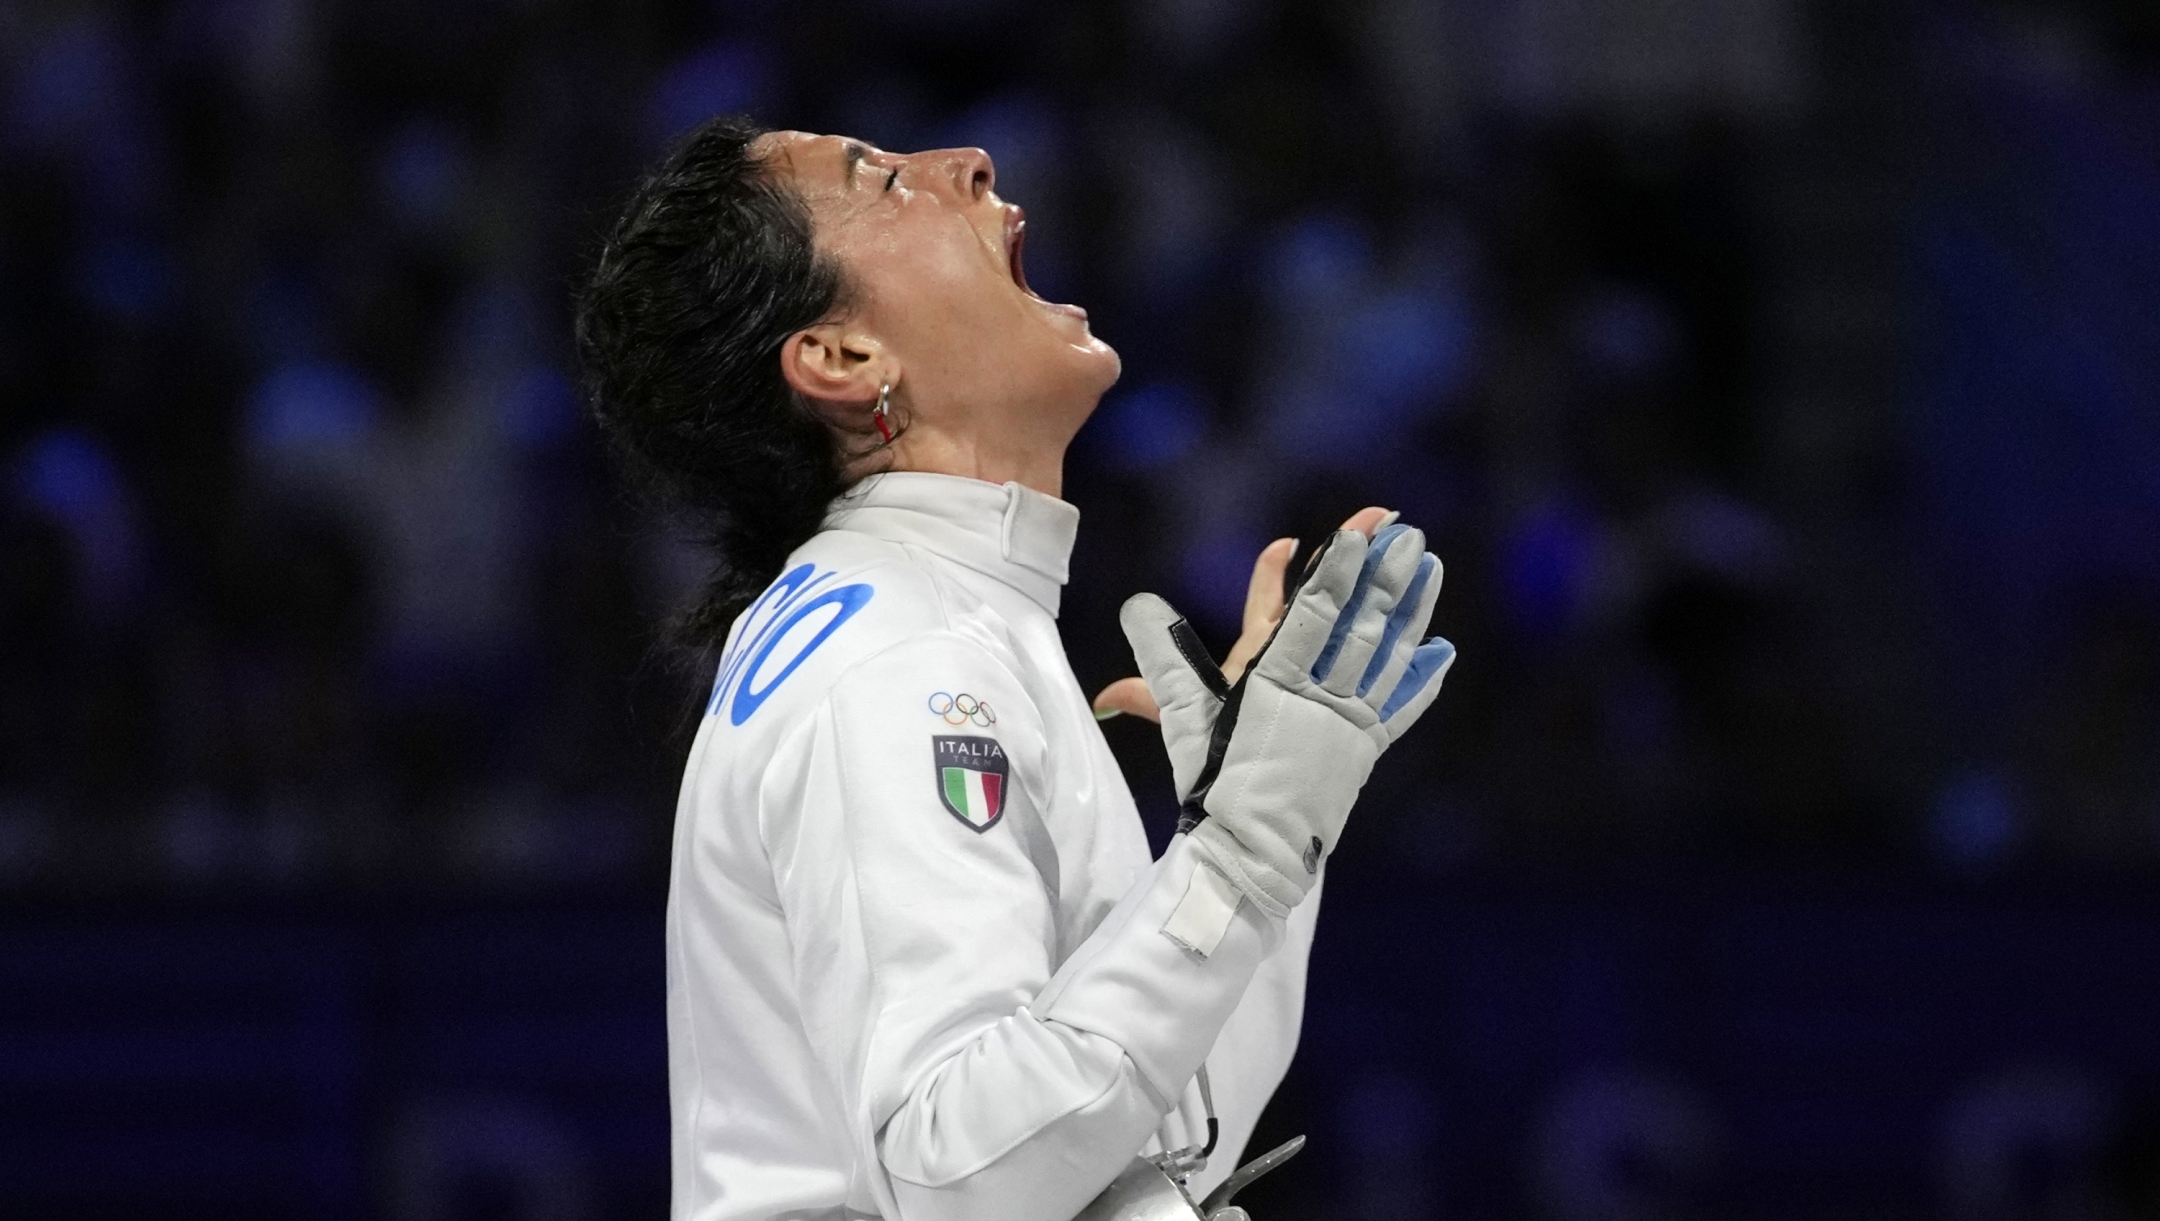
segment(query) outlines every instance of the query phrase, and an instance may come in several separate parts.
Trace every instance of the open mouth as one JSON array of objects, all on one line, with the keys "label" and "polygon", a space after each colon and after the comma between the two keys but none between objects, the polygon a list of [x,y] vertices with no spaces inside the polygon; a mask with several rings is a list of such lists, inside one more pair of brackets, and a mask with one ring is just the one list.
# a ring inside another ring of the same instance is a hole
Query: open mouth
[{"label": "open mouth", "polygon": [[1023,255],[1026,233],[1026,218],[1024,210],[1016,205],[1007,205],[1005,216],[1004,241],[1010,275],[1014,283],[1031,299],[1047,310],[1086,321],[1087,312],[1079,306],[1048,301],[1033,290],[1027,282]]},{"label": "open mouth", "polygon": [[1015,204],[1007,211],[1005,229],[1005,241],[1008,257],[1009,271],[1016,285],[1031,296],[1035,295],[1028,285],[1025,274],[1023,253],[1026,234],[1026,220],[1024,210]]}]

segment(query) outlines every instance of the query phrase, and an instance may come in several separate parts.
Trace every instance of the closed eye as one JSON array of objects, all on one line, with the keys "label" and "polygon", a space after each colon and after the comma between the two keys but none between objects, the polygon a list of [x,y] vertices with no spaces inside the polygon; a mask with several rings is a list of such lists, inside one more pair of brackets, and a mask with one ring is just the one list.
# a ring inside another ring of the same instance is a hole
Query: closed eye
[{"label": "closed eye", "polygon": [[888,178],[883,190],[890,191],[896,182],[898,171],[896,166],[888,173]]}]

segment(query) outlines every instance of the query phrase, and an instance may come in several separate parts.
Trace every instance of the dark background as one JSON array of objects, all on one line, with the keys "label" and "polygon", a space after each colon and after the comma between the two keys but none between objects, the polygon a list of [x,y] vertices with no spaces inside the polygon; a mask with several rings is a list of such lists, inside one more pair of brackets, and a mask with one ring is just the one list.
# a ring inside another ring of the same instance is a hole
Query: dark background
[{"label": "dark background", "polygon": [[[0,1215],[31,1218],[635,1218],[663,1213],[667,1171],[660,916],[675,779],[707,676],[654,647],[701,562],[615,486],[572,391],[567,301],[614,203],[675,132],[723,110],[909,148],[980,144],[1030,216],[1029,277],[1047,296],[1084,302],[1127,370],[1072,454],[1067,494],[1086,514],[1063,626],[1085,686],[1131,673],[1114,610],[1135,589],[1161,590],[1227,643],[1252,554],[1280,533],[1311,539],[1366,502],[1402,507],[1449,565],[1438,626],[1462,652],[1436,711],[1381,764],[1331,874],[1302,1051],[1261,1138],[1311,1132],[1312,1149],[1249,1199],[1260,1218],[2100,1218],[2160,1215],[2160,15],[2148,0],[1479,0],[683,3],[546,0],[0,1]],[[1107,727],[1159,840],[1171,792],[1151,729]]]}]

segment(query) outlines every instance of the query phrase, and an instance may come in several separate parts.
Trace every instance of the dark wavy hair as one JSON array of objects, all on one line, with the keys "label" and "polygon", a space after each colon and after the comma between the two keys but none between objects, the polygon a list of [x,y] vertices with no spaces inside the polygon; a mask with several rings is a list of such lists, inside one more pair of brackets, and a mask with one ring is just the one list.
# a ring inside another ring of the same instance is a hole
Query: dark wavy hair
[{"label": "dark wavy hair", "polygon": [[850,449],[784,381],[778,353],[789,334],[835,316],[846,305],[846,281],[837,262],[815,250],[810,214],[801,198],[771,177],[749,148],[764,129],[740,117],[711,119],[685,136],[660,166],[638,183],[605,242],[578,302],[576,333],[590,408],[631,481],[694,528],[715,549],[717,561],[696,603],[673,627],[677,642],[701,650],[718,647],[733,620],[779,573],[787,555],[818,530],[829,503],[845,489]]}]

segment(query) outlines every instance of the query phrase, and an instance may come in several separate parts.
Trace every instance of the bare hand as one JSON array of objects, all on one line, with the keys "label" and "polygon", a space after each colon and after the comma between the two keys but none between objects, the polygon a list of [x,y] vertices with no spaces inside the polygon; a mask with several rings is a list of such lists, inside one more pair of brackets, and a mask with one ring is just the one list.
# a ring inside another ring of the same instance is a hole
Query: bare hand
[{"label": "bare hand", "polygon": [[[1234,684],[1267,642],[1288,606],[1284,596],[1286,571],[1296,551],[1297,539],[1285,538],[1273,542],[1258,555],[1249,581],[1241,634],[1221,664],[1226,679]],[[1142,678],[1132,677],[1115,681],[1100,692],[1092,704],[1099,720],[1127,713],[1159,724],[1161,716],[1156,702]],[[1388,511],[1370,506],[1352,515],[1341,527],[1371,535]]]}]

